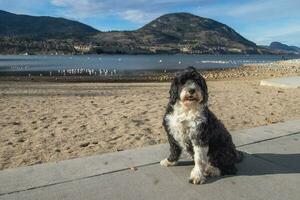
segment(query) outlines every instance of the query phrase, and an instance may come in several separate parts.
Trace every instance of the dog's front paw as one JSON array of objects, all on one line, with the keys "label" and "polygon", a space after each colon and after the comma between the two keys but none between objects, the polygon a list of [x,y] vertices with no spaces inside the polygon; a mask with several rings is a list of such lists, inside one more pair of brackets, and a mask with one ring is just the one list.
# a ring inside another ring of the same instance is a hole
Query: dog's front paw
[{"label": "dog's front paw", "polygon": [[210,164],[208,164],[205,169],[204,172],[204,176],[209,177],[213,177],[220,176],[221,174],[221,172],[219,168],[215,167]]},{"label": "dog's front paw", "polygon": [[194,168],[191,172],[190,179],[189,177],[189,182],[193,184],[204,184],[206,181],[206,177],[201,173],[200,169],[196,169]]},{"label": "dog's front paw", "polygon": [[165,159],[161,161],[160,160],[160,165],[167,167],[176,165],[177,164],[176,160],[175,162],[170,162],[167,158]]},{"label": "dog's front paw", "polygon": [[193,176],[195,177],[190,177],[189,182],[193,184],[204,184],[206,182],[206,178],[203,176]]}]

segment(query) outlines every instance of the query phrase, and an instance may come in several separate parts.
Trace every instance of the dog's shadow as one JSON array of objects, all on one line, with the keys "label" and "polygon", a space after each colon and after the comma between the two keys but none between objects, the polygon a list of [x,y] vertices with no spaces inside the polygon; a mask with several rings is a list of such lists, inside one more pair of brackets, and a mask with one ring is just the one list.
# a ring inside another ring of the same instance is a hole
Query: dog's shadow
[{"label": "dog's shadow", "polygon": [[[291,174],[300,173],[300,154],[282,154],[264,153],[250,154],[243,152],[244,158],[242,162],[236,164],[238,171],[236,175],[229,175],[217,177],[212,177],[208,178],[208,183],[212,183],[221,179],[233,176],[255,176],[264,175],[287,174]],[[178,166],[185,166],[194,165],[194,161],[182,161],[178,163]]]}]

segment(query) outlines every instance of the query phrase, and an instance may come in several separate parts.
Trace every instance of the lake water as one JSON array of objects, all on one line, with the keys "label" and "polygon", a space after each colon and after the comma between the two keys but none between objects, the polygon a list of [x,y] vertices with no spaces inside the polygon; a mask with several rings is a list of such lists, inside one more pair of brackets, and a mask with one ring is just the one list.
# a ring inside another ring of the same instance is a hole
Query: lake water
[{"label": "lake water", "polygon": [[[88,73],[92,74],[109,73],[120,73],[128,71],[134,72],[141,71],[165,71],[183,68],[187,66],[193,66],[199,69],[237,67],[243,64],[260,63],[264,63],[282,60],[282,56],[272,55],[184,55],[178,54],[180,55],[54,55],[45,56],[43,55],[9,55],[11,56],[0,55],[0,75],[27,73],[47,73],[51,72],[56,73],[75,73]],[[285,58],[289,59],[296,58],[295,56],[286,56]]]}]

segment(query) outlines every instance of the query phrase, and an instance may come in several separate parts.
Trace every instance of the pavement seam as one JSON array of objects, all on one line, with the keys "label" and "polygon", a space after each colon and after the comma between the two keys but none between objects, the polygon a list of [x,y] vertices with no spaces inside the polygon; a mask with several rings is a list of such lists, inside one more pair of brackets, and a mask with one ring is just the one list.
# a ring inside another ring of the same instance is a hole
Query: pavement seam
[{"label": "pavement seam", "polygon": [[[58,185],[62,184],[69,183],[73,182],[87,179],[100,176],[128,170],[130,170],[130,167],[126,168],[125,168],[117,170],[106,172],[89,176],[68,180],[50,184],[32,187],[30,188],[20,190],[9,192],[1,193],[0,196],[9,195],[16,193],[29,191],[37,189],[44,188],[50,186]],[[293,133],[276,137],[266,139],[249,143],[241,145],[236,146],[238,147],[242,147],[250,145],[268,141],[285,137],[287,137],[295,135],[300,134],[300,132],[295,132],[297,133]],[[140,168],[149,166],[154,165],[159,163],[159,160],[158,162],[154,162],[136,166],[134,166]],[[265,159],[258,156],[256,156],[250,153],[250,155],[258,158],[272,163],[277,165],[278,164]]]},{"label": "pavement seam", "polygon": [[[53,183],[45,185],[37,186],[25,189],[2,193],[1,192],[0,197],[3,196],[12,194],[16,193],[29,191],[37,189],[44,188],[50,186],[58,185],[62,184],[69,183],[82,180],[91,178],[100,176],[114,173],[118,172],[127,171],[125,170],[130,170],[130,167],[126,168],[125,168],[117,170],[106,172],[98,174],[87,176],[79,178],[63,181],[61,182]],[[138,168],[149,166],[160,163],[158,162],[152,162],[154,163],[149,163],[137,166],[134,166]]]},{"label": "pavement seam", "polygon": [[260,143],[272,140],[281,138],[286,137],[292,136],[295,135],[300,134],[300,132],[294,132],[296,133],[292,133],[285,135],[279,136],[266,139],[252,142],[245,144],[235,146],[238,147],[243,147],[248,146],[254,144]]},{"label": "pavement seam", "polygon": [[[288,167],[279,163],[273,161],[260,156],[255,154],[256,153],[249,152],[251,151],[244,150],[245,152],[258,159],[260,159],[273,164],[274,165],[275,165],[288,169],[292,169]],[[265,139],[267,140],[251,143],[252,144],[254,144],[267,141],[273,140],[285,137],[296,135],[300,134],[300,132],[295,132],[297,133],[288,134],[290,135],[279,136],[275,138],[271,139]],[[247,145],[242,145],[236,147],[244,147],[250,144],[246,144]]]}]

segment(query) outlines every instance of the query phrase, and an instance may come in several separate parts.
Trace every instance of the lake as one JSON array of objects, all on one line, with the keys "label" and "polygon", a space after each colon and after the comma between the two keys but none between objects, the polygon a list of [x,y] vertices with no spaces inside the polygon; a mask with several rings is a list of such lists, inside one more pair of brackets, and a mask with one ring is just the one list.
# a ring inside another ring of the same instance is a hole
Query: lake
[{"label": "lake", "polygon": [[[243,64],[261,63],[265,63],[282,60],[282,56],[276,55],[186,55],[180,54],[178,55],[8,55],[10,56],[0,55],[0,75],[8,75],[33,74],[37,73],[44,74],[49,74],[49,72],[55,74],[72,74],[107,75],[128,72],[132,73],[142,71],[164,71],[180,69],[189,66],[193,66],[199,69],[213,69],[220,68],[237,67]],[[297,58],[296,56],[284,56],[288,59]]]}]

